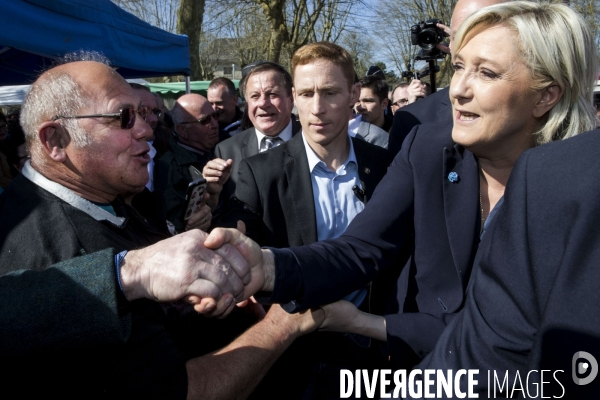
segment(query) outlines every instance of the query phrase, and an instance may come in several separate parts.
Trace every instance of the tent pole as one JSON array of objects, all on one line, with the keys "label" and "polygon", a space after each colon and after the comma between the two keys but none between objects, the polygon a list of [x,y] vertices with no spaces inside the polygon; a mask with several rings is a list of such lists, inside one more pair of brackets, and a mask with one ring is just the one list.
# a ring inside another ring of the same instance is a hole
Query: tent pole
[{"label": "tent pole", "polygon": [[186,76],[185,79],[186,94],[189,94],[191,92],[190,83],[190,76]]}]

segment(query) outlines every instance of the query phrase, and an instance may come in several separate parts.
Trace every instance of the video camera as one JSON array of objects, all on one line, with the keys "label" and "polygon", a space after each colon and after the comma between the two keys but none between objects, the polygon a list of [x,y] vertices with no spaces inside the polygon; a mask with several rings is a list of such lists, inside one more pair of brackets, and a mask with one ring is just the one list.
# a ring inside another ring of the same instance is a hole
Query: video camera
[{"label": "video camera", "polygon": [[[436,91],[435,78],[435,73],[439,71],[439,67],[435,65],[436,60],[445,58],[446,54],[435,46],[440,44],[447,36],[444,30],[438,27],[437,24],[442,24],[442,20],[433,18],[426,21],[422,21],[412,26],[411,27],[411,41],[412,45],[419,45],[421,49],[414,60],[421,60],[428,61],[429,65],[429,70],[431,89],[432,94]],[[415,76],[415,78],[425,75],[425,72]]]},{"label": "video camera", "polygon": [[415,25],[411,26],[411,41],[412,45],[419,45],[422,49],[419,53],[416,59],[419,60],[426,60],[443,59],[447,54],[437,48],[436,45],[442,42],[447,35],[443,30],[437,27],[437,23],[442,23],[442,21],[438,19],[431,19],[426,21],[422,21]]}]

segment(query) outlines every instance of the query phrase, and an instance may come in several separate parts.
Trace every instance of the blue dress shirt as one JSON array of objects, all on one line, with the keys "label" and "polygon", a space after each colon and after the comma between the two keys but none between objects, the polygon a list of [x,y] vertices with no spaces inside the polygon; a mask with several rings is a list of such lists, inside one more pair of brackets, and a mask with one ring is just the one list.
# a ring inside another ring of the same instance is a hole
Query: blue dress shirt
[{"label": "blue dress shirt", "polygon": [[[335,171],[328,169],[326,165],[316,154],[308,144],[305,137],[302,133],[310,170],[316,217],[318,241],[336,238],[342,234],[356,215],[364,209],[364,204],[354,193],[353,187],[357,186],[362,189],[358,171],[358,166],[352,141],[349,140],[350,147],[348,157],[342,166]],[[363,302],[367,294],[366,289],[360,289],[343,298],[358,306]]]}]

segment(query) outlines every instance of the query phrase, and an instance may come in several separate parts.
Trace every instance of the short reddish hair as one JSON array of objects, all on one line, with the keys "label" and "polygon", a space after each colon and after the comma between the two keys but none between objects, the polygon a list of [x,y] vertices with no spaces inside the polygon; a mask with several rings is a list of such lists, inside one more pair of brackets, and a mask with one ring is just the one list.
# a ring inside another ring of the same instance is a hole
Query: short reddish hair
[{"label": "short reddish hair", "polygon": [[342,68],[345,77],[350,87],[355,83],[355,75],[353,59],[349,52],[340,46],[336,44],[324,41],[305,45],[298,49],[292,57],[292,65],[291,69],[292,73],[292,78],[294,78],[296,66],[305,65],[319,59],[325,59]]}]

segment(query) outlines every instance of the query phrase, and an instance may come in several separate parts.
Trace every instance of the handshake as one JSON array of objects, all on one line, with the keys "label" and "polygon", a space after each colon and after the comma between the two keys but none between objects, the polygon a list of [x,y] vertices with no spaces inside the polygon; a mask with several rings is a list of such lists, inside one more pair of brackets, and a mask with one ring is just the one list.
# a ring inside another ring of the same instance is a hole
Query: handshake
[{"label": "handshake", "polygon": [[194,230],[186,232],[139,250],[129,251],[122,262],[120,270],[120,279],[124,294],[129,301],[141,298],[146,298],[160,302],[170,302],[183,300],[191,304],[197,312],[214,317],[224,317],[232,311],[236,303],[244,300],[259,291],[272,291],[274,280],[274,260],[271,252],[260,248],[258,244],[244,235],[245,227],[240,221],[237,229],[216,228],[210,235],[200,230]]}]

